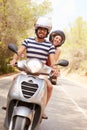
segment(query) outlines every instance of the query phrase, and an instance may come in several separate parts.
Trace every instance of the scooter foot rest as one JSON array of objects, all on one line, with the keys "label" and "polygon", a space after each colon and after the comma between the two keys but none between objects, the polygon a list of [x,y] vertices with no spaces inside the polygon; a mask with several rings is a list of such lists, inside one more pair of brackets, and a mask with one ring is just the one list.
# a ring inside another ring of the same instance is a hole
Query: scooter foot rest
[{"label": "scooter foot rest", "polygon": [[6,107],[4,106],[1,108],[4,110],[6,110]]},{"label": "scooter foot rest", "polygon": [[42,116],[42,119],[48,119],[48,117],[46,116]]}]

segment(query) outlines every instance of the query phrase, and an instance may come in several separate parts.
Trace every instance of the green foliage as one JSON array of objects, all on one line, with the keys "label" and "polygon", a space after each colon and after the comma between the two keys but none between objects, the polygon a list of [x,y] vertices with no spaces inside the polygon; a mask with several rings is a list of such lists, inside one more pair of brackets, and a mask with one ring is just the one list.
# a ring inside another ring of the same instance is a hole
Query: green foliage
[{"label": "green foliage", "polygon": [[66,57],[70,62],[69,68],[69,72],[75,71],[79,72],[80,70],[82,74],[83,69],[86,74],[87,70],[86,64],[87,58],[87,22],[83,21],[84,20],[80,17],[78,17],[74,23],[73,25],[67,33],[66,31],[66,42],[63,47],[64,53],[64,54]]},{"label": "green foliage", "polygon": [[49,12],[50,10],[50,6],[49,2],[45,1],[39,5],[38,5],[34,2],[31,1],[33,0],[0,0],[0,73],[5,73],[9,71],[7,70],[13,71],[10,67],[10,70],[7,66],[8,61],[9,62],[11,55],[12,57],[12,52],[8,50],[7,46],[8,46],[9,43],[13,43],[18,44],[23,39],[29,36],[34,34],[34,31],[30,31],[33,29],[34,23],[37,17],[41,15],[43,15]]}]

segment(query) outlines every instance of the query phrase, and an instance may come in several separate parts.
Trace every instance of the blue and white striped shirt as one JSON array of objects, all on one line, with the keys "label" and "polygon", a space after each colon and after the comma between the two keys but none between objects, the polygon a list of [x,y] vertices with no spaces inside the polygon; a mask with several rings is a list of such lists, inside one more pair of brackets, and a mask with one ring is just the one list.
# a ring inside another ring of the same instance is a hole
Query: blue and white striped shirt
[{"label": "blue and white striped shirt", "polygon": [[53,53],[54,54],[55,53],[55,49],[54,45],[50,42],[46,41],[39,43],[35,41],[35,38],[29,38],[25,39],[23,43],[21,44],[26,47],[27,58],[35,58],[40,59],[43,63],[47,63],[46,62],[50,53],[51,55]]}]

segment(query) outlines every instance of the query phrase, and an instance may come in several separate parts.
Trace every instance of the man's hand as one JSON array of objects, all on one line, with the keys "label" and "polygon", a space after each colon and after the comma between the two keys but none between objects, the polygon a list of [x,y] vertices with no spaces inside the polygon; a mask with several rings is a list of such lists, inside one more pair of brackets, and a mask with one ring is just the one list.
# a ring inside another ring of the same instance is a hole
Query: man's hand
[{"label": "man's hand", "polygon": [[10,63],[11,66],[15,67],[15,65],[17,61],[16,59],[13,59]]}]

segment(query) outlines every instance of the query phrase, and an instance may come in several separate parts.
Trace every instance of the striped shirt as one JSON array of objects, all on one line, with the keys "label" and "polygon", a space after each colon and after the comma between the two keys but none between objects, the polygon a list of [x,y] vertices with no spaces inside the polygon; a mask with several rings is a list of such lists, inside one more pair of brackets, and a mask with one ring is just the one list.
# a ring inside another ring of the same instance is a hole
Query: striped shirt
[{"label": "striped shirt", "polygon": [[39,43],[35,41],[35,38],[29,38],[25,39],[23,43],[21,44],[26,47],[27,58],[35,58],[39,59],[44,63],[46,63],[47,60],[49,55],[52,54],[56,53],[55,52],[55,48],[54,45],[50,42],[46,41]]}]

